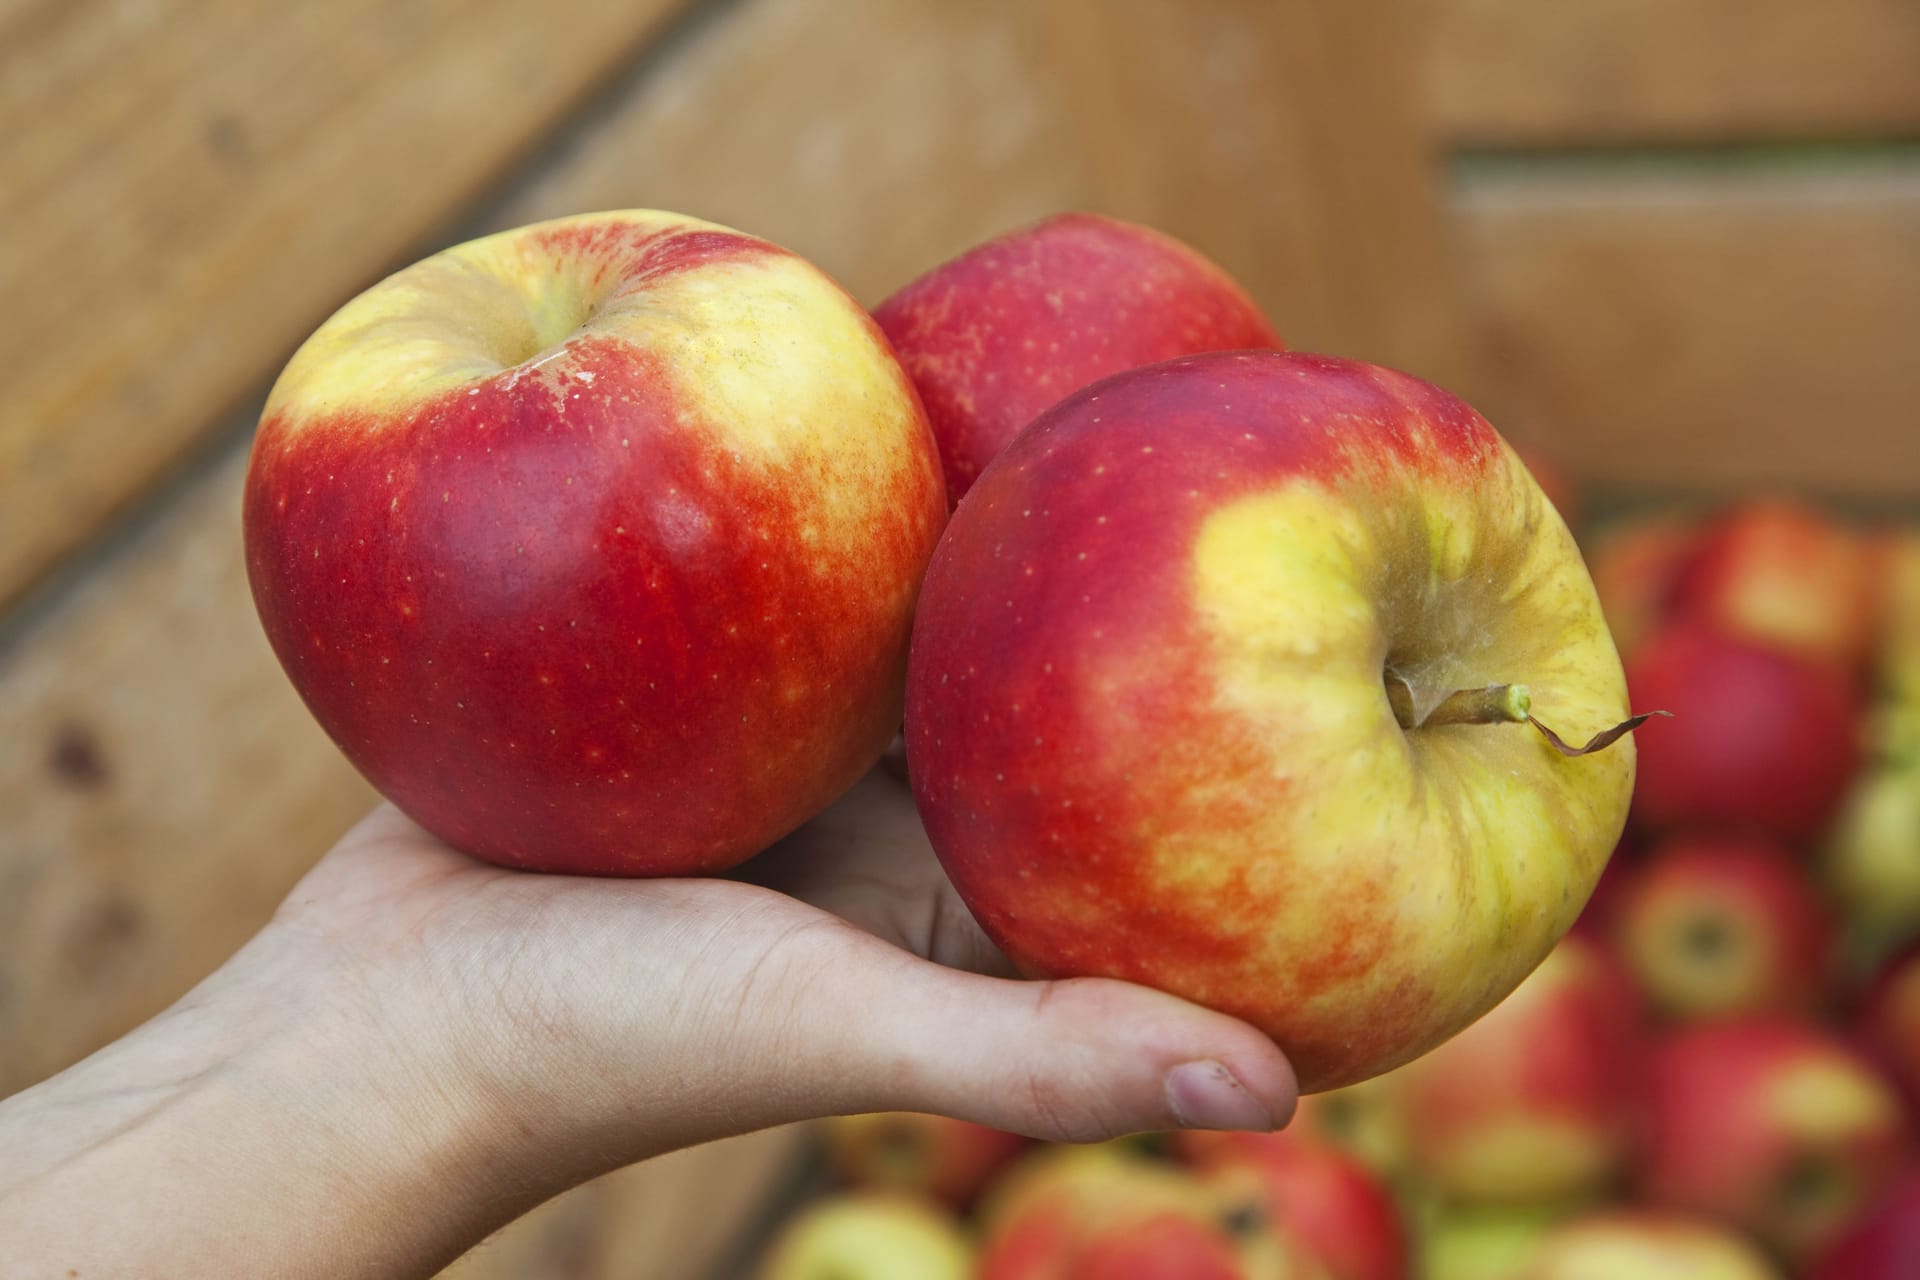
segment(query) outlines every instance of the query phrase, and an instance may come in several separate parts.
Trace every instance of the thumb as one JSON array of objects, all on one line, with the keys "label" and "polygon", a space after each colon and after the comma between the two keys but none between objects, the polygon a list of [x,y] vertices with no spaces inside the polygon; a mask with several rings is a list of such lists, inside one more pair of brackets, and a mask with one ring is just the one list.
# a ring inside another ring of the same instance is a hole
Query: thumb
[{"label": "thumb", "polygon": [[799,1056],[823,1070],[815,1098],[834,1112],[901,1110],[936,1112],[1052,1141],[1094,1142],[1130,1133],[1185,1128],[1272,1130],[1288,1123],[1298,1097],[1295,1076],[1283,1053],[1265,1034],[1237,1019],[1148,988],[1109,979],[1022,981],[961,973],[874,942],[860,964],[839,964],[840,981],[813,984],[791,1010],[806,1048]]}]

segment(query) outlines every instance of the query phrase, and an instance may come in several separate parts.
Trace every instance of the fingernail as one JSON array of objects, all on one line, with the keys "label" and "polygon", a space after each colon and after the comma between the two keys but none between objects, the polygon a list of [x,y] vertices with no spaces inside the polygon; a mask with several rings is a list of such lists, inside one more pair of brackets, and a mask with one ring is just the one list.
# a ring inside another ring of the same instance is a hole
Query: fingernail
[{"label": "fingernail", "polygon": [[1171,1109],[1182,1127],[1195,1129],[1269,1131],[1276,1127],[1273,1116],[1222,1063],[1214,1060],[1200,1060],[1179,1064],[1166,1077],[1166,1093]]}]

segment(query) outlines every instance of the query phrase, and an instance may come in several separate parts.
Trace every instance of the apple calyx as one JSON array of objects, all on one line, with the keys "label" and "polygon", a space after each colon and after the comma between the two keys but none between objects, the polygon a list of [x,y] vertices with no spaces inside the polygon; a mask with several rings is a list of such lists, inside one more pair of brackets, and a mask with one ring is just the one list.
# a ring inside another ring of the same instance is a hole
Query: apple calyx
[{"label": "apple calyx", "polygon": [[1383,675],[1388,701],[1399,726],[1405,730],[1452,724],[1528,723],[1538,730],[1559,753],[1566,757],[1584,756],[1605,749],[1655,716],[1671,717],[1672,713],[1664,710],[1641,713],[1597,733],[1580,746],[1569,745],[1558,734],[1532,715],[1530,691],[1525,684],[1495,684],[1477,688],[1456,690],[1439,701],[1423,718],[1417,713],[1414,691],[1405,678],[1390,670]]}]

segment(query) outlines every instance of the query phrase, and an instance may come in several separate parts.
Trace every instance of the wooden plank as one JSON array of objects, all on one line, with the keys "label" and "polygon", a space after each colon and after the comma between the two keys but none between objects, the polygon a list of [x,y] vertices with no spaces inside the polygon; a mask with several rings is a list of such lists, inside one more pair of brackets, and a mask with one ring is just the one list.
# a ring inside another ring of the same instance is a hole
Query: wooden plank
[{"label": "wooden plank", "polygon": [[1709,173],[1527,172],[1472,180],[1461,191],[1459,214],[1471,282],[1490,317],[1498,383],[1489,408],[1497,422],[1531,425],[1577,475],[1618,486],[1711,489],[1765,484],[1891,498],[1920,498],[1920,359],[1920,163],[1873,169]]},{"label": "wooden plank", "polygon": [[536,11],[511,0],[354,0],[312,5],[210,0],[117,4],[24,0],[0,16],[0,117],[27,125],[0,130],[0,386],[7,387],[0,427],[0,607],[135,495],[253,390],[326,311],[390,267],[473,198],[679,8],[679,0],[553,0]]},{"label": "wooden plank", "polygon": [[1173,6],[1127,1],[764,0],[743,7],[617,106],[531,190],[495,213],[488,225],[504,226],[584,208],[658,204],[733,224],[807,253],[869,304],[976,241],[1049,213],[1078,206],[1149,221],[1193,242],[1242,279],[1296,346],[1363,354],[1459,384],[1471,383],[1471,337],[1462,323],[1427,150],[1417,126],[1412,67],[1390,0],[1284,7],[1227,0]]},{"label": "wooden plank", "polygon": [[1416,0],[1428,36],[1422,43],[1427,84],[1440,132],[1454,142],[1475,145],[1573,146],[1600,143],[1911,135],[1920,125],[1920,4],[1906,0],[1607,0],[1541,4],[1538,0]]}]

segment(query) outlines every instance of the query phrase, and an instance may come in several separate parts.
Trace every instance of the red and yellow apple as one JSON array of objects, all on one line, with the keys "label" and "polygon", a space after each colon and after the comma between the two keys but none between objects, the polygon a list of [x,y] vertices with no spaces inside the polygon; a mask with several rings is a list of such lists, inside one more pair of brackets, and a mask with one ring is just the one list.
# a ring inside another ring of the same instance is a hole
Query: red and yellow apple
[{"label": "red and yellow apple", "polygon": [[1752,1018],[1696,1024],[1683,1028],[1657,1048],[1650,1061],[1639,1184],[1644,1196],[1656,1203],[1719,1217],[1745,1229],[1795,1260],[1817,1251],[1882,1191],[1905,1159],[1907,1132],[1901,1101],[1892,1087],[1856,1052],[1815,1025],[1778,1018]]},{"label": "red and yellow apple", "polygon": [[1744,1237],[1714,1222],[1683,1214],[1645,1209],[1616,1209],[1571,1220],[1544,1235],[1523,1274],[1524,1280],[1786,1280],[1768,1257]]},{"label": "red and yellow apple", "polygon": [[825,1124],[829,1162],[841,1178],[850,1185],[924,1195],[957,1206],[966,1206],[997,1172],[1027,1146],[1028,1138],[946,1116],[898,1112],[832,1117]]},{"label": "red and yellow apple", "polygon": [[946,1212],[914,1197],[865,1192],[826,1197],[809,1206],[785,1222],[760,1263],[757,1280],[974,1280],[974,1250],[959,1222]]},{"label": "red and yellow apple", "polygon": [[992,1192],[983,1213],[979,1280],[1321,1280],[1317,1270],[1296,1244],[1266,1219],[1258,1194],[1233,1177],[1208,1179],[1107,1146],[1049,1148],[1024,1158]]},{"label": "red and yellow apple", "polygon": [[873,313],[920,391],[939,443],[950,502],[956,505],[991,459],[1035,417],[1068,394],[1112,373],[1184,355],[1245,348],[1278,349],[1282,343],[1256,305],[1223,270],[1187,245],[1149,228],[1089,213],[1063,214],[994,239],[924,274],[881,304]]},{"label": "red and yellow apple", "polygon": [[1823,879],[1843,906],[1856,935],[1898,939],[1912,934],[1920,922],[1920,755],[1911,759],[1889,760],[1864,771],[1854,779],[1819,853]]},{"label": "red and yellow apple", "polygon": [[906,746],[921,817],[953,882],[989,935],[1029,974],[1109,976],[1148,984],[1254,1022],[1289,1053],[1304,1091],[1332,1088],[1388,1070],[1443,1041],[1512,991],[1576,918],[1621,831],[1633,778],[1632,740],[1571,759],[1525,721],[1526,708],[1576,744],[1628,716],[1621,669],[1572,537],[1511,450],[1475,411],[1436,386],[1358,361],[1281,353],[1229,353],[1170,361],[1096,383],[1043,415],[985,471],[949,526],[924,582],[910,661]]},{"label": "red and yellow apple", "polygon": [[1860,760],[1860,701],[1848,674],[1823,664],[1694,625],[1674,625],[1651,638],[1628,662],[1628,682],[1637,705],[1672,711],[1673,717],[1642,737],[1633,807],[1636,820],[1648,828],[1703,826],[1766,832],[1793,842],[1818,835],[1834,815]]},{"label": "red and yellow apple", "polygon": [[1624,887],[1609,929],[1616,949],[1655,1008],[1672,1017],[1686,1019],[1775,1011],[1809,1010],[1820,1000],[1831,972],[1835,934],[1832,916],[1798,859],[1760,836],[1675,836],[1657,846]]},{"label": "red and yellow apple", "polygon": [[716,871],[748,857],[822,808],[875,761],[896,727],[916,587],[946,515],[934,441],[911,385],[869,318],[825,275],[792,253],[728,229],[661,212],[621,212],[547,222],[458,245],[399,272],[348,303],[301,346],[271,391],[255,442],[245,497],[246,556],[256,605],[276,653],[315,717],[363,774],[413,818],[458,847],[499,863],[547,870],[640,875]]},{"label": "red and yellow apple", "polygon": [[1875,642],[1879,586],[1876,560],[1869,544],[1840,523],[1803,504],[1782,499],[1754,499],[1735,504],[1710,521],[1677,578],[1672,600],[1676,617],[1855,672],[1862,668]]},{"label": "red and yellow apple", "polygon": [[1628,978],[1611,955],[1586,936],[1571,934],[1506,1000],[1451,1040],[1402,1070],[1401,1099],[1412,1168],[1429,1187],[1456,1203],[1509,1204],[1563,1202],[1603,1192],[1623,1172],[1632,1137],[1634,1094],[1643,1040],[1639,1004]]},{"label": "red and yellow apple", "polygon": [[1324,1270],[1327,1280],[1404,1280],[1408,1272],[1407,1242],[1399,1210],[1387,1185],[1356,1157],[1331,1142],[1290,1131],[1276,1133],[1185,1131],[1173,1135],[1173,1147],[1188,1164],[1204,1170],[1244,1170],[1252,1172],[1266,1212]]}]

